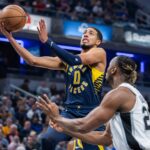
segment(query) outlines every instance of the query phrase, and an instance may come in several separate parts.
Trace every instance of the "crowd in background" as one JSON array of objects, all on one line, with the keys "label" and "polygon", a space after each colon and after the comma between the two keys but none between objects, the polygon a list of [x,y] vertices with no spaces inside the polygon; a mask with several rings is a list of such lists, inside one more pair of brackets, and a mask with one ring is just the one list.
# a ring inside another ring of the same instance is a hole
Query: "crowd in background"
[{"label": "crowd in background", "polygon": [[[37,100],[32,97],[24,95],[18,91],[14,91],[9,93],[1,94],[0,99],[0,149],[5,150],[5,149],[10,150],[41,150],[40,139],[42,135],[46,130],[48,126],[48,119],[41,110],[35,107],[35,101]],[[79,21],[84,21],[92,23],[101,24],[111,24],[117,21],[126,22],[130,20],[129,16],[129,10],[127,9],[126,0],[1,0],[0,4],[16,4],[24,6],[25,10],[29,13],[33,13],[55,17],[60,17],[66,19],[74,20]],[[57,104],[61,106],[63,105],[63,101],[65,97],[65,92],[58,90],[55,84],[53,84],[49,87],[46,82],[42,81],[41,82],[35,91],[31,91],[29,87],[30,82],[27,78],[21,86],[20,84],[20,88],[24,90],[32,93],[36,95],[40,95],[46,93],[50,97],[52,101],[56,102]],[[52,72],[51,73],[53,78],[55,76],[56,79],[64,79],[64,75],[59,71],[56,73],[55,71],[54,76]],[[61,148],[58,146],[57,148],[62,150],[62,149],[66,149],[65,144],[67,143],[62,143]],[[144,97],[150,102],[149,96]],[[144,78],[149,79],[149,77],[144,76]]]},{"label": "crowd in background", "polygon": [[[46,130],[49,124],[49,119],[41,110],[37,108],[35,104],[36,100],[34,97],[28,96],[25,94],[17,90],[12,90],[9,92],[3,92],[5,93],[0,95],[0,149],[3,150],[41,150],[41,138],[42,134],[46,132]],[[65,92],[62,90],[58,90],[56,84],[54,83],[49,86],[46,81],[41,81],[37,87],[33,92],[30,88],[30,80],[26,78],[20,86],[21,89],[30,93],[37,95],[47,94],[51,100],[58,104],[62,109],[63,103],[63,102],[65,98]],[[57,145],[56,150],[66,150],[67,144],[66,142],[62,142]],[[104,90],[103,93],[106,94],[108,90]],[[144,97],[148,100],[147,96]]]},{"label": "crowd in background", "polygon": [[25,10],[29,13],[33,13],[51,16],[59,17],[72,20],[84,21],[92,23],[101,24],[111,24],[115,21],[122,21],[127,22],[129,18],[128,11],[125,0],[68,0],[32,0],[2,0],[0,3],[3,4],[12,3],[24,6]]},{"label": "crowd in background", "polygon": [[[0,99],[0,149],[3,150],[41,150],[41,146],[40,139],[42,135],[46,130],[48,126],[49,121],[48,119],[42,111],[35,106],[35,103],[36,99],[30,96],[28,96],[17,90],[10,90],[12,91],[1,94]],[[58,90],[55,84],[53,84],[49,87],[46,82],[42,81],[41,82],[35,91],[31,91],[29,86],[30,82],[28,79],[25,79],[23,83],[20,86],[20,88],[31,93],[36,95],[40,95],[45,93],[50,97],[52,101],[56,102],[59,106],[61,106],[64,98],[65,97],[64,92],[65,91],[58,91]]]}]

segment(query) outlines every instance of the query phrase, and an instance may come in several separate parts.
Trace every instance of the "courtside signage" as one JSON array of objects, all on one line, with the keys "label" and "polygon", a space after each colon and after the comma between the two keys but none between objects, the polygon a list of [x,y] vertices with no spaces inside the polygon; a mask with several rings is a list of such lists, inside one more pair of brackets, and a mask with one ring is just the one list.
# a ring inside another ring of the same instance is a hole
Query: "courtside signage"
[{"label": "courtside signage", "polygon": [[128,30],[127,29],[124,33],[124,38],[127,43],[136,45],[140,45],[145,46],[145,47],[150,46],[150,33],[149,33],[145,31],[146,32],[142,31]]}]

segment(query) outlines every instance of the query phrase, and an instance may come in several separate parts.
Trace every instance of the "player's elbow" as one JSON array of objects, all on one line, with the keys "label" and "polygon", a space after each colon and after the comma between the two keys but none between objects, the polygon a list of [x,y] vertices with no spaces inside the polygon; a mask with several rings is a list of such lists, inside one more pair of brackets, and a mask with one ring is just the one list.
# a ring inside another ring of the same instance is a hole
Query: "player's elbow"
[{"label": "player's elbow", "polygon": [[26,63],[32,66],[36,66],[37,65],[37,61],[36,58],[33,58],[26,60]]}]

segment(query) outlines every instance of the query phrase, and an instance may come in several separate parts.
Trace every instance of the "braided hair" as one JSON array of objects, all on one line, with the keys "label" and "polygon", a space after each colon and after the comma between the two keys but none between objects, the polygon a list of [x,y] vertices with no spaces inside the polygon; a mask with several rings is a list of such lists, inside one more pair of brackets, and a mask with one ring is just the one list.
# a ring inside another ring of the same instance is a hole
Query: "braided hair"
[{"label": "braided hair", "polygon": [[117,64],[121,72],[125,78],[125,81],[131,84],[134,84],[135,83],[137,78],[137,74],[136,70],[137,68],[137,64],[130,58],[126,56],[118,56],[117,59]]}]

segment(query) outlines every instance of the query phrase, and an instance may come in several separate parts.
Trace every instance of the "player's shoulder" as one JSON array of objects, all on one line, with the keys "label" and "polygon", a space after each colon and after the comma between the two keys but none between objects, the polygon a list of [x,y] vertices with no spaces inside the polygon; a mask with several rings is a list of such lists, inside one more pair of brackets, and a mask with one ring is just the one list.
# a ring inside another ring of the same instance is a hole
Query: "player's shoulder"
[{"label": "player's shoulder", "polygon": [[106,53],[105,49],[101,48],[93,48],[91,52],[92,53],[96,54],[97,56],[101,55],[99,56],[105,56],[106,54]]},{"label": "player's shoulder", "polygon": [[112,99],[117,100],[118,98],[118,100],[122,99],[126,99],[127,98],[129,93],[128,89],[123,87],[119,87],[119,88],[114,89],[107,93],[106,96],[107,99]]},{"label": "player's shoulder", "polygon": [[95,49],[94,47],[94,50],[99,51],[106,52],[104,48],[100,47],[96,47]]},{"label": "player's shoulder", "polygon": [[94,48],[94,50],[96,53],[101,55],[102,57],[102,55],[105,56],[106,54],[106,53],[105,49],[101,48]]}]

